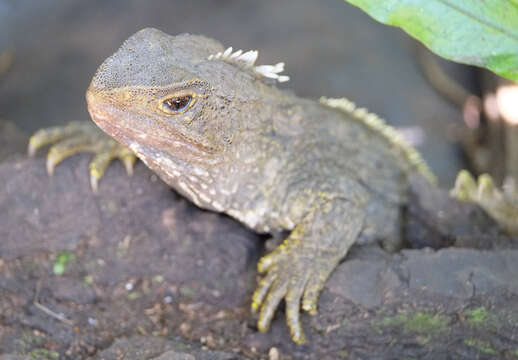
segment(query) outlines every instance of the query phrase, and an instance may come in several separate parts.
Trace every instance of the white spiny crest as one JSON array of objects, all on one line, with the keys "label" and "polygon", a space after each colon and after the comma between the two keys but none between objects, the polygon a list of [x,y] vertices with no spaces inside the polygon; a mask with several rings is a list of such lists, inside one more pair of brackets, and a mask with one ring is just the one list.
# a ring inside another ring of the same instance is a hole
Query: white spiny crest
[{"label": "white spiny crest", "polygon": [[272,65],[268,65],[254,66],[258,56],[258,50],[252,50],[245,52],[238,50],[234,52],[232,47],[228,47],[224,52],[219,52],[208,57],[208,60],[222,60],[239,66],[246,69],[250,69],[259,75],[268,78],[276,80],[279,82],[285,82],[289,80],[289,76],[278,74],[284,71],[284,63],[282,62]]},{"label": "white spiny crest", "polygon": [[432,183],[436,183],[437,179],[417,150],[395,129],[389,125],[385,123],[385,121],[376,114],[368,112],[368,110],[364,108],[359,108],[351,101],[345,98],[331,98],[321,97],[319,101],[323,104],[333,108],[335,108],[350,114],[353,119],[361,121],[369,127],[382,135],[392,144],[403,152],[410,163],[426,178]]}]

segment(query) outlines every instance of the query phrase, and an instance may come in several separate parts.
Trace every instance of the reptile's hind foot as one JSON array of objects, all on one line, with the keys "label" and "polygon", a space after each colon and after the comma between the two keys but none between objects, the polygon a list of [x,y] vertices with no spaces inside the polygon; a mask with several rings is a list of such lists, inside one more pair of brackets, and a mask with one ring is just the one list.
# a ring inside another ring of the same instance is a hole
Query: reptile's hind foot
[{"label": "reptile's hind foot", "polygon": [[518,235],[518,199],[512,199],[517,195],[511,190],[503,191],[496,187],[491,176],[487,174],[479,176],[477,182],[467,170],[461,170],[458,175],[455,183],[455,187],[451,190],[451,195],[462,201],[475,203],[479,205],[511,235]]},{"label": "reptile's hind foot", "polygon": [[47,156],[46,168],[49,175],[52,175],[57,164],[63,160],[75,154],[84,152],[93,153],[94,156],[89,165],[90,179],[90,183],[93,191],[97,192],[99,179],[104,175],[104,173],[111,161],[117,158],[122,161],[128,174],[132,174],[133,166],[136,160],[136,156],[126,147],[120,144],[100,130],[95,124],[88,122],[71,122],[64,126],[53,127],[39,130],[30,138],[28,148],[29,156],[33,156],[37,150],[46,145],[52,145]]},{"label": "reptile's hind foot", "polygon": [[313,316],[316,312],[318,297],[327,279],[340,260],[339,256],[334,257],[322,256],[314,251],[309,251],[302,246],[300,240],[295,239],[299,234],[294,234],[272,252],[260,259],[257,270],[265,275],[258,285],[252,299],[252,311],[259,311],[258,327],[259,331],[264,332],[269,328],[275,312],[280,302],[284,299],[286,304],[286,320],[293,341],[298,344],[304,344],[306,340],[300,320],[300,312],[301,308]]}]

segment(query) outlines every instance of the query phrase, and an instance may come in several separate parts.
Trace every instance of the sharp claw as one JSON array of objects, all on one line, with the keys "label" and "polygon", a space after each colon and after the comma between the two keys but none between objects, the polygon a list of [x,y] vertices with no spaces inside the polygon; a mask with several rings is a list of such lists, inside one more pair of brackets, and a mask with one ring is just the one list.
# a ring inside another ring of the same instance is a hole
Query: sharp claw
[{"label": "sharp claw", "polygon": [[316,315],[316,305],[307,300],[304,300],[302,304],[302,309],[312,316]]},{"label": "sharp claw", "polygon": [[302,309],[307,312],[311,315],[315,315],[317,311],[318,298],[327,277],[323,277],[319,277],[311,279],[308,283],[305,290],[303,297],[302,305]]},{"label": "sharp claw", "polygon": [[465,170],[461,170],[458,174],[455,183],[454,188],[450,191],[451,195],[462,201],[472,201],[476,193],[477,189],[477,185],[475,180],[469,172]]},{"label": "sharp claw", "polygon": [[275,272],[271,272],[260,281],[257,288],[254,293],[252,297],[252,302],[251,307],[253,312],[256,312],[260,307],[273,282],[274,282],[277,277]]},{"label": "sharp claw", "polygon": [[474,203],[479,205],[510,234],[514,235],[518,234],[518,227],[516,221],[518,214],[518,203],[496,186],[491,176],[487,174],[483,174],[479,176],[477,182],[466,170],[459,172],[455,184],[455,186],[451,193],[460,200]]},{"label": "sharp claw", "polygon": [[119,148],[117,152],[117,156],[123,164],[125,168],[127,175],[130,176],[133,174],[133,168],[137,158],[135,154],[128,148],[124,146],[120,145],[119,144]]},{"label": "sharp claw", "polygon": [[89,165],[90,180],[90,184],[93,192],[96,193],[98,189],[98,182],[103,176],[106,170],[114,157],[113,151],[105,150],[105,152],[99,153],[92,159]]},{"label": "sharp claw", "polygon": [[33,157],[38,149],[39,147],[37,143],[36,144],[36,140],[33,135],[29,140],[28,149],[28,155],[29,157]]},{"label": "sharp claw", "polygon": [[301,345],[305,344],[307,341],[305,336],[302,330],[300,328],[300,331],[296,333],[292,332],[291,335],[292,340],[296,343],[296,344]]},{"label": "sharp claw", "polygon": [[90,182],[91,188],[94,194],[98,192],[98,181],[99,179],[96,174],[91,173],[90,176]]},{"label": "sharp claw", "polygon": [[51,150],[48,154],[47,156],[46,163],[46,170],[48,174],[48,175],[52,176],[54,172],[55,167],[59,162],[59,158],[58,160],[56,152]]},{"label": "sharp claw", "polygon": [[278,284],[274,283],[271,288],[261,308],[258,323],[258,330],[261,332],[265,332],[269,329],[274,313],[278,306],[280,302],[283,298],[286,292],[287,283]]},{"label": "sharp claw", "polygon": [[50,143],[54,142],[54,140],[58,139],[58,135],[56,133],[56,129],[51,128],[47,130],[43,129],[38,131],[30,137],[28,145],[28,156],[34,156],[39,149],[44,146]]},{"label": "sharp claw", "polygon": [[136,159],[137,158],[133,155],[129,156],[126,156],[121,159],[122,162],[125,168],[126,172],[128,176],[132,176],[133,174],[133,170]]},{"label": "sharp claw", "polygon": [[122,146],[102,132],[99,128],[92,123],[84,122],[71,122],[64,126],[51,127],[37,131],[29,140],[27,151],[29,156],[34,156],[37,151],[42,147],[48,145],[53,144],[48,153],[46,161],[46,170],[49,175],[53,175],[56,166],[63,160],[77,153],[89,152],[95,155],[90,164],[90,184],[93,192],[97,192],[99,181],[112,160],[117,157],[121,159],[129,176],[133,173],[133,166],[136,160],[136,156],[132,153],[130,149]]},{"label": "sharp claw", "polygon": [[491,201],[495,196],[496,189],[493,180],[491,176],[487,174],[483,174],[479,176],[478,181],[478,191],[477,193],[479,202],[480,201]]},{"label": "sharp claw", "polygon": [[286,321],[288,326],[290,330],[291,337],[294,342],[298,344],[302,344],[306,342],[300,319],[300,303],[301,297],[303,293],[304,287],[307,279],[303,279],[292,287],[288,293],[285,298],[286,304]]}]

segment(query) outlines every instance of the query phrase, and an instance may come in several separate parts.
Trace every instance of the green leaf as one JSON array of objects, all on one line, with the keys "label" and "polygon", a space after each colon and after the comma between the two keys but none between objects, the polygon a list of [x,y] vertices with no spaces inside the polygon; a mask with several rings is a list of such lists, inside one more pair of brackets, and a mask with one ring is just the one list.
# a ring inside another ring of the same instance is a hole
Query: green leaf
[{"label": "green leaf", "polygon": [[518,0],[357,0],[345,0],[362,9],[375,19],[385,24],[400,27],[409,34],[423,43],[434,52],[443,57],[457,62],[485,67],[504,77],[518,81]]}]

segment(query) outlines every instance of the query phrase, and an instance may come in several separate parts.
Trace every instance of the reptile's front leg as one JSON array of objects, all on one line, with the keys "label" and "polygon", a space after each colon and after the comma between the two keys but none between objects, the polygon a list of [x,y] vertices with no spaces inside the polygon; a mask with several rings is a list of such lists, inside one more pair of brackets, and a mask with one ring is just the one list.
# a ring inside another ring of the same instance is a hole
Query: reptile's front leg
[{"label": "reptile's front leg", "polygon": [[111,161],[117,158],[122,161],[128,174],[132,173],[133,166],[136,160],[136,156],[126,147],[122,145],[104,133],[93,122],[71,122],[64,126],[58,126],[39,130],[29,140],[28,152],[30,156],[34,155],[38,149],[44,146],[52,144],[47,156],[46,170],[51,176],[56,165],[66,158],[78,153],[84,152],[93,153],[94,156],[89,165],[91,187],[94,192],[97,192],[98,183]]},{"label": "reptile's front leg", "polygon": [[299,318],[300,307],[311,314],[316,312],[318,297],[328,277],[356,240],[362,228],[363,220],[363,208],[357,204],[342,198],[333,198],[321,197],[283,243],[271,253],[262,258],[258,264],[258,271],[265,274],[253,296],[252,307],[253,311],[260,310],[258,329],[263,332],[268,329],[276,309],[283,298],[286,303],[286,319],[293,341],[299,344],[306,342]]}]

